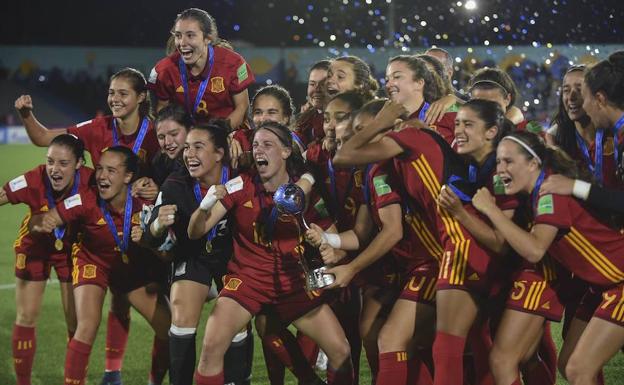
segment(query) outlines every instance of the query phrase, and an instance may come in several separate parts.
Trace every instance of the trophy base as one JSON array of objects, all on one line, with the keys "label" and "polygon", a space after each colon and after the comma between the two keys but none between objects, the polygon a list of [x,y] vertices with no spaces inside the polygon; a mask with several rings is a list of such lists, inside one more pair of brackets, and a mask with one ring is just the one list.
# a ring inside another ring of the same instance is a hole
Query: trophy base
[{"label": "trophy base", "polygon": [[326,272],[327,268],[328,267],[324,266],[310,271],[306,278],[307,288],[310,290],[315,290],[324,288],[334,283],[335,279],[335,275]]}]

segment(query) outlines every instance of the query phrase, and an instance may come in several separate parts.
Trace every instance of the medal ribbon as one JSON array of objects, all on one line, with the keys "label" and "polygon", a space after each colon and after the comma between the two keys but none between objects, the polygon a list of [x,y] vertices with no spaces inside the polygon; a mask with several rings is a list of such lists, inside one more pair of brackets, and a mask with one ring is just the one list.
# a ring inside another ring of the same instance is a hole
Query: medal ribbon
[{"label": "medal ribbon", "polygon": [[122,255],[127,253],[131,229],[131,222],[133,203],[131,193],[131,188],[127,186],[126,201],[124,210],[123,231],[122,235],[123,237],[120,241],[116,226],[110,213],[106,207],[105,201],[99,199],[99,205],[105,220],[117,246],[122,254]]},{"label": "medal ribbon", "polygon": [[[143,142],[147,132],[149,124],[149,120],[145,117],[144,117],[136,139],[132,148],[133,153],[137,154]],[[119,142],[117,131],[117,125],[116,120],[114,117],[112,120],[113,131],[112,129],[113,135],[113,145],[116,146],[120,143]]]},{"label": "medal ribbon", "polygon": [[[52,189],[49,181],[47,177],[44,179],[45,183],[45,189],[46,197],[48,204],[50,210],[56,206],[55,201],[52,194]],[[76,170],[74,178],[74,183],[70,192],[70,196],[76,195],[80,182],[80,174],[78,170]],[[54,235],[57,240],[61,240],[64,236],[66,230],[66,226],[59,226],[54,229]]]},{"label": "medal ribbon", "polygon": [[424,122],[425,120],[426,114],[430,106],[430,104],[429,103],[425,101],[419,113],[418,118],[420,120]]},{"label": "medal ribbon", "polygon": [[[603,148],[604,130],[598,129],[595,135],[595,147],[594,162],[592,163],[587,145],[581,135],[575,130],[577,144],[581,151],[584,159],[590,171],[598,182],[602,184],[603,180],[602,174],[603,170],[602,164],[603,160]],[[616,167],[617,165],[617,153],[616,155]],[[617,132],[616,128],[615,132]]]},{"label": "medal ribbon", "polygon": [[205,79],[201,83],[198,91],[193,108],[191,110],[190,101],[190,95],[188,83],[188,74],[187,69],[182,57],[180,57],[178,63],[181,81],[184,90],[185,106],[187,111],[191,116],[194,121],[195,119],[195,114],[200,103],[202,99],[208,84],[214,64],[214,49],[212,45],[208,43],[209,63],[209,67],[207,75]]},{"label": "medal ribbon", "polygon": [[543,168],[536,182],[533,190],[531,194],[531,201],[532,209],[535,210],[536,208],[537,202],[537,198],[539,194],[539,191],[544,180],[545,174]]},{"label": "medal ribbon", "polygon": [[615,163],[616,167],[619,167],[620,163],[619,156],[619,150],[618,137],[620,129],[624,126],[624,116],[623,114],[615,124],[613,131],[614,149],[614,153]]},{"label": "medal ribbon", "polygon": [[[230,174],[228,166],[222,166],[221,174],[220,185],[224,185],[229,179],[229,174]],[[194,194],[197,202],[201,204],[203,197],[202,197],[200,185],[197,180],[194,185]],[[216,237],[217,231],[217,225],[215,225],[206,236],[206,242],[210,242]]]}]

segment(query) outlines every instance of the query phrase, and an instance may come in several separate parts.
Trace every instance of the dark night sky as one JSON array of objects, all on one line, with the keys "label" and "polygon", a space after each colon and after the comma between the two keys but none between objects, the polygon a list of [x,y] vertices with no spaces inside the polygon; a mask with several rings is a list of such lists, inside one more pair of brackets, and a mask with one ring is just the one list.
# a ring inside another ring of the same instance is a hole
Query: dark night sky
[{"label": "dark night sky", "polygon": [[192,5],[203,8],[215,16],[222,37],[233,40],[243,40],[258,46],[318,46],[321,41],[327,46],[332,45],[356,47],[402,45],[480,45],[487,39],[490,44],[573,43],[623,43],[624,2],[620,0],[551,0],[547,1],[477,0],[478,8],[469,12],[457,1],[439,0],[394,0],[394,22],[396,35],[388,40],[389,6],[386,0],[285,0],[147,1],[116,0],[83,2],[75,1],[42,1],[20,0],[4,4],[1,44],[41,45],[136,46],[163,47],[177,12]]}]

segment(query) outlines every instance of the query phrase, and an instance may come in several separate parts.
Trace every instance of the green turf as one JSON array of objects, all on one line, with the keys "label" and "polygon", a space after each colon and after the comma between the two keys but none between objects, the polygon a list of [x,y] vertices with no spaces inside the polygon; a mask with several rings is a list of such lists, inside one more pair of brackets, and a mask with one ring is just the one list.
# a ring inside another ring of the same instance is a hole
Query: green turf
[{"label": "green turf", "polygon": [[[33,372],[33,385],[58,384],[62,382],[65,352],[66,336],[60,301],[60,290],[58,284],[52,283],[47,288],[37,328],[37,353]],[[125,385],[146,384],[149,369],[152,335],[149,325],[134,311],[123,373]],[[18,224],[27,210],[24,206],[7,206],[0,208],[0,285],[10,284],[14,282],[14,257],[12,245],[17,233]],[[15,384],[10,345],[12,327],[15,315],[14,289],[0,288],[0,385]],[[0,145],[0,184],[5,182],[40,163],[44,162],[45,150],[25,145]],[[105,317],[100,330],[90,359],[88,384],[99,384],[104,362],[104,337]],[[614,384],[622,383],[624,376],[624,359],[619,355],[611,361],[606,369],[607,383]],[[268,384],[260,345],[256,339],[253,379],[253,384]],[[360,378],[362,384],[370,383],[369,373],[363,356]],[[560,326],[555,324],[553,328],[553,334],[559,346]],[[200,326],[201,333],[209,309],[207,305]],[[296,384],[292,376],[288,373],[286,384]],[[566,384],[564,380],[559,380],[557,384]]]}]

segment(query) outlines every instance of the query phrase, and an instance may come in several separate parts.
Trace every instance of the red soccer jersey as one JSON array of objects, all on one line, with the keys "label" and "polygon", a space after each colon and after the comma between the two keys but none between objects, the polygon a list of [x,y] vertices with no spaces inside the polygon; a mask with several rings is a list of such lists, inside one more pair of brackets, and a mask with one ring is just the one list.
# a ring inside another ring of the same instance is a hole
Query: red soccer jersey
[{"label": "red soccer jersey", "polygon": [[409,209],[401,195],[401,188],[396,174],[389,160],[373,165],[369,172],[366,184],[367,196],[366,204],[370,209],[372,219],[379,228],[382,224],[379,215],[379,209],[394,204],[401,204],[403,216],[403,238],[392,248],[392,253],[403,261],[407,271],[411,271],[415,267],[435,259],[439,261],[443,251],[435,233],[423,219],[421,213]]},{"label": "red soccer jersey", "polygon": [[159,100],[167,101],[192,109],[202,81],[210,76],[202,99],[193,114],[198,122],[205,122],[212,118],[227,118],[235,108],[232,96],[243,91],[254,83],[255,79],[250,67],[238,53],[226,48],[214,46],[214,65],[210,74],[208,60],[202,73],[198,76],[193,76],[187,70],[188,78],[189,102],[191,106],[187,107],[179,67],[180,55],[177,51],[159,61],[152,70],[148,82],[148,88],[154,92]]},{"label": "red soccer jersey", "polygon": [[[68,133],[75,135],[83,141],[85,145],[85,149],[90,153],[92,159],[93,165],[98,165],[102,151],[114,145],[112,129],[112,116],[102,116],[78,124],[67,129]],[[150,120],[146,134],[137,154],[141,162],[141,168],[148,167],[152,160],[160,151],[160,149],[152,122]],[[119,145],[127,147],[131,149],[134,145],[142,123],[140,119],[136,132],[131,135],[123,135],[118,131]]]},{"label": "red soccer jersey", "polygon": [[[41,257],[59,254],[67,255],[71,250],[71,245],[75,239],[77,229],[67,225],[63,238],[63,249],[59,251],[54,246],[56,239],[54,234],[30,233],[28,229],[28,223],[32,215],[43,214],[51,209],[46,196],[46,179],[48,178],[45,165],[40,165],[7,183],[3,187],[11,204],[23,203],[29,206],[30,211],[24,219],[19,230],[19,235],[14,244],[15,252],[31,256],[37,256]],[[79,171],[79,183],[77,193],[87,190],[89,181],[93,174],[93,170],[87,167],[81,167]],[[62,196],[54,195],[55,205],[59,204],[69,193]]]},{"label": "red soccer jersey", "polygon": [[[454,140],[455,118],[457,113],[453,111],[449,111],[444,114],[441,120],[431,125],[429,128],[437,133],[444,138],[447,143],[451,144]],[[425,105],[423,101],[423,104],[419,108],[419,109],[410,115],[408,119],[419,119],[422,110]]]},{"label": "red soccer jersey", "polygon": [[[362,170],[354,168],[339,168],[330,163],[332,155],[327,151],[322,149],[322,143],[315,143],[310,146],[306,152],[306,160],[312,167],[317,175],[315,176],[323,181],[323,186],[321,187],[324,191],[322,195],[328,200],[332,208],[332,215],[335,215],[336,224],[339,232],[350,230],[354,226],[358,208],[362,201],[362,192],[361,188],[363,183]],[[333,177],[330,171],[330,167],[333,168]]]},{"label": "red soccer jersey", "polygon": [[[279,217],[275,222],[271,238],[267,230],[273,207],[273,192],[266,192],[256,176],[245,173],[227,182],[226,187],[228,194],[220,201],[230,213],[233,237],[234,255],[228,265],[228,271],[250,278],[272,296],[279,296],[301,288],[304,284],[302,270],[299,263],[300,238],[306,229],[299,229],[290,217]],[[326,229],[331,223],[322,198],[312,196],[305,218],[308,223],[315,223]]]},{"label": "red soccer jersey", "polygon": [[[56,207],[63,222],[73,224],[79,227],[82,235],[77,247],[77,254],[80,258],[90,262],[105,270],[110,271],[115,268],[126,264],[136,255],[143,255],[144,249],[133,242],[129,241],[127,253],[128,260],[124,260],[106,221],[103,213],[98,203],[98,196],[94,187],[66,199]],[[119,239],[123,239],[123,230],[124,212],[119,212],[106,205],[116,227]],[[140,214],[144,201],[133,198],[131,226],[140,225]]]},{"label": "red soccer jersey", "polygon": [[444,171],[444,152],[432,134],[415,128],[407,128],[397,132],[391,132],[386,135],[392,139],[404,149],[403,155],[395,158],[395,167],[405,187],[405,191],[411,199],[409,203],[410,207],[414,211],[421,209],[431,227],[435,229],[439,240],[445,252],[454,257],[445,259],[457,261],[453,266],[441,266],[441,275],[447,276],[450,270],[450,283],[455,284],[463,284],[465,279],[464,273],[469,258],[480,263],[490,261],[490,257],[486,252],[463,226],[446,211],[438,207],[437,199],[443,183]]},{"label": "red soccer jersey", "polygon": [[321,142],[325,135],[323,128],[324,120],[322,111],[314,110],[315,111],[306,112],[303,120],[297,123],[296,131],[304,144],[307,146],[313,142],[321,143]]},{"label": "red soccer jersey", "polygon": [[620,232],[609,227],[594,216],[573,197],[553,194],[546,194],[538,197],[537,202],[533,202],[534,224],[546,224],[557,227],[560,232],[548,249],[549,255],[558,260],[562,265],[588,283],[605,287],[624,282],[624,238]]}]

